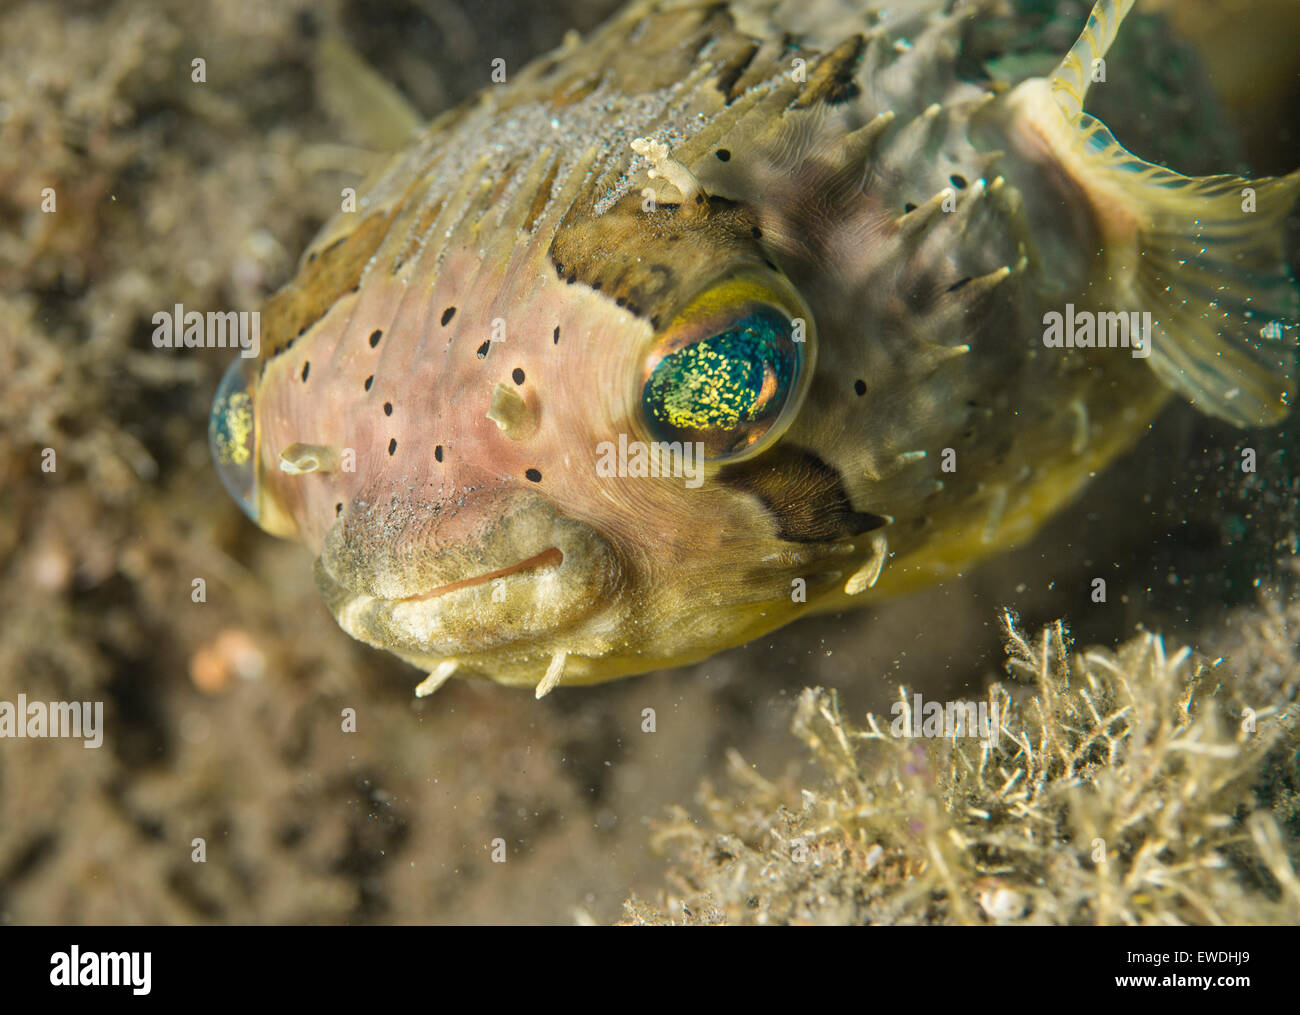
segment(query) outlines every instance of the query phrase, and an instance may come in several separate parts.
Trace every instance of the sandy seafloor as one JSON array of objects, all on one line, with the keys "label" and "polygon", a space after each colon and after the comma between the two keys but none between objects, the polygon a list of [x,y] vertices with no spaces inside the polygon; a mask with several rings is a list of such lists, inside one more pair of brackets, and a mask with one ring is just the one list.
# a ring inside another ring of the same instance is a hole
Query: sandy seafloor
[{"label": "sandy seafloor", "polygon": [[[356,175],[359,139],[327,114],[312,81],[313,38],[332,25],[428,115],[474,93],[497,55],[514,67],[613,10],[613,0],[337,3],[19,1],[0,7],[0,700],[104,700],[108,730],[102,750],[55,740],[0,740],[0,921],[12,923],[557,922],[618,920],[629,894],[655,898],[669,861],[651,850],[650,824],[673,802],[690,806],[702,779],[720,780],[730,747],[762,771],[815,779],[787,726],[801,687],[837,687],[847,715],[886,708],[899,679],[935,695],[971,692],[1001,674],[997,609],[1014,606],[1030,627],[1066,616],[1081,643],[1115,644],[1141,625],[1214,652],[1286,575],[1295,505],[1291,428],[1249,435],[1261,462],[1253,478],[1234,468],[1246,437],[1172,405],[1147,439],[1029,544],[944,587],[854,614],[807,621],[692,667],[534,698],[513,689],[454,681],[425,701],[411,695],[420,673],[343,635],[316,594],[307,552],[257,531],[223,492],[208,455],[205,416],[227,353],[156,351],[149,342],[152,313],[169,307],[254,309],[291,274],[298,254]],[[1245,136],[1245,164],[1259,173],[1300,166],[1295,74],[1258,4],[1219,5],[1251,9],[1230,28],[1199,22],[1202,35],[1239,45],[1239,59],[1211,53],[1215,81]],[[1086,578],[1103,568],[1111,587],[1108,607],[1090,604]],[[56,188],[58,214],[40,214],[41,188]],[[207,60],[207,86],[189,81],[194,56]],[[357,709],[357,732],[340,733],[341,709]],[[490,862],[490,842],[508,843],[508,863]],[[657,709],[657,733],[640,732],[645,707]],[[206,578],[207,602],[191,602],[191,581]],[[207,863],[192,863],[192,840],[206,840]],[[41,472],[43,449],[56,450],[57,471]]]}]

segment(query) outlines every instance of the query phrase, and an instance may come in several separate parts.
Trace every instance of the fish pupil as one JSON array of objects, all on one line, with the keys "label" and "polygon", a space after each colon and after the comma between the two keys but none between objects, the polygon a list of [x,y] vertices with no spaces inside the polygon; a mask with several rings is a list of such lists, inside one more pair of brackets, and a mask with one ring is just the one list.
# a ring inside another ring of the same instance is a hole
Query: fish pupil
[{"label": "fish pupil", "polygon": [[774,309],[759,308],[737,319],[730,327],[674,351],[658,362],[643,387],[643,404],[650,427],[659,439],[701,441],[710,457],[724,457],[754,445],[776,420],[792,390],[800,364],[801,348],[790,337],[790,322]]}]

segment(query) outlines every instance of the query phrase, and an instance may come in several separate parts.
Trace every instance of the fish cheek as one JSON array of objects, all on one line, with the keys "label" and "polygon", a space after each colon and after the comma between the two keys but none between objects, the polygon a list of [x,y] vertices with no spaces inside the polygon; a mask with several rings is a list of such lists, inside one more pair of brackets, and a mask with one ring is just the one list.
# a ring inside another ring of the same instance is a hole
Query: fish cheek
[{"label": "fish cheek", "polygon": [[719,481],[758,500],[772,518],[780,540],[801,543],[830,543],[853,537],[883,526],[888,519],[855,509],[844,486],[840,472],[810,451],[794,445],[786,445],[748,461],[722,468],[717,476]]}]

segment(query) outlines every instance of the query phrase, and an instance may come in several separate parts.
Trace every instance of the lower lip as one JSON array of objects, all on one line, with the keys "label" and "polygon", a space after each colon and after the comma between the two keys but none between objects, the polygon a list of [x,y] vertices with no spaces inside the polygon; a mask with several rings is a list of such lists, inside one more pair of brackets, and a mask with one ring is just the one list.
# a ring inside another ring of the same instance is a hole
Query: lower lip
[{"label": "lower lip", "polygon": [[454,591],[484,584],[494,580],[527,571],[560,565],[563,561],[563,552],[554,546],[542,552],[508,567],[436,588],[428,592],[403,599],[402,602],[420,602],[441,596]]}]

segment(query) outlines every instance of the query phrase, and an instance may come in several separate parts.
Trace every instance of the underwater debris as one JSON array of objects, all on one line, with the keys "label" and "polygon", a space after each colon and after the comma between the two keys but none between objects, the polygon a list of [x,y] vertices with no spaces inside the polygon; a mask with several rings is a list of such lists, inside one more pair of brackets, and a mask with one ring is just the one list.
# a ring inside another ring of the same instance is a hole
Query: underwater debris
[{"label": "underwater debris", "polygon": [[[1113,650],[1071,651],[1070,636],[1060,621],[1027,638],[1010,612],[1004,614],[1009,681],[988,687],[987,703],[1001,718],[1000,737],[896,738],[887,720],[868,714],[864,728],[846,721],[832,691],[804,689],[791,726],[826,777],[821,787],[801,789],[791,776],[769,782],[731,752],[732,790],[702,787],[703,823],[678,806],[655,830],[656,844],[671,854],[670,888],[653,904],[633,895],[624,905],[628,923],[1137,924],[1300,923],[1300,882],[1296,877],[1297,730],[1294,709],[1300,674],[1289,651],[1285,670],[1206,658],[1145,632]],[[1293,607],[1250,614],[1242,642],[1248,660],[1268,659],[1263,643],[1283,645],[1297,618]],[[910,692],[900,688],[901,709],[910,723]]]}]

